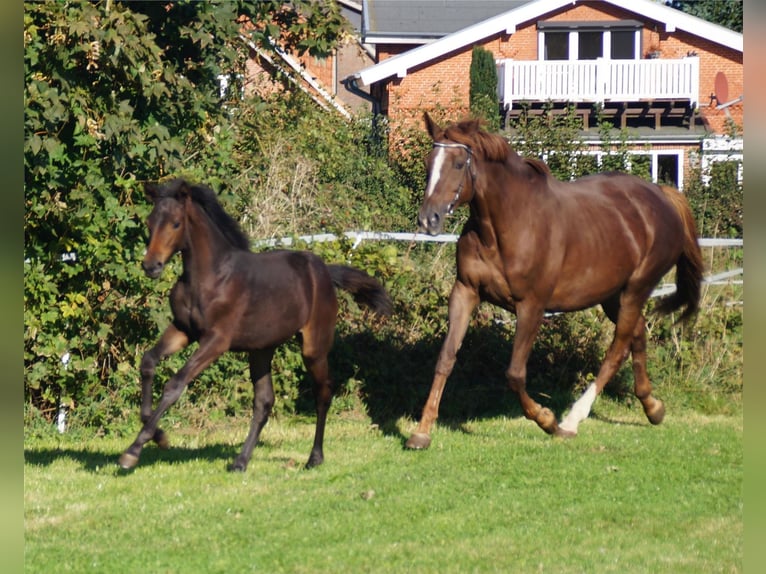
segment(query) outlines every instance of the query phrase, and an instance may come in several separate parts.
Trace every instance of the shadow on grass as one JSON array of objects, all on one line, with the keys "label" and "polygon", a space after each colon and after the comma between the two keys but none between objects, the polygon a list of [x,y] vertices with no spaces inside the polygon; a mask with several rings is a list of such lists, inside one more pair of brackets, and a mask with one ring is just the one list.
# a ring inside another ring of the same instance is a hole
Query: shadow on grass
[{"label": "shadow on grass", "polygon": [[[371,419],[386,435],[400,437],[403,445],[407,439],[397,427],[397,420],[404,416],[418,421],[429,392],[438,355],[444,338],[443,334],[423,338],[412,344],[402,343],[389,336],[369,331],[338,335],[330,360],[335,381],[359,380],[358,391]],[[489,322],[483,325],[474,323],[468,330],[452,373],[447,381],[440,405],[439,424],[453,430],[463,430],[467,421],[502,416],[523,417],[517,395],[508,388],[504,374],[509,364],[514,332],[506,326]],[[598,336],[584,336],[571,314],[556,316],[546,320],[536,340],[527,365],[527,388],[529,395],[542,405],[554,411],[559,416],[585,388],[585,375],[597,372],[605,349],[601,347]],[[604,390],[606,394],[622,397],[632,391],[632,374],[624,367]],[[301,408],[309,413],[314,403],[304,403]]]},{"label": "shadow on grass", "polygon": [[[198,460],[206,460],[214,463],[219,461],[224,469],[234,459],[239,452],[239,445],[225,444],[221,443],[192,448],[171,445],[169,449],[160,449],[152,444],[148,444],[143,450],[139,463],[139,467],[157,464],[167,464],[183,463]],[[24,450],[25,464],[36,466],[48,466],[61,459],[70,459],[76,462],[86,471],[95,472],[105,468],[112,467],[121,475],[130,475],[133,470],[125,471],[119,468],[118,461],[121,452],[103,452],[90,449],[56,448],[47,448],[37,449],[33,448]]]},{"label": "shadow on grass", "polygon": [[[399,341],[384,329],[338,333],[330,359],[332,376],[336,382],[355,381],[354,388],[340,389],[339,395],[350,392],[358,394],[372,422],[386,435],[398,438],[403,445],[409,437],[400,430],[397,422],[403,417],[418,420],[430,389],[435,365],[444,337],[441,333],[408,344]],[[524,417],[516,394],[508,389],[504,374],[509,363],[512,346],[512,329],[489,322],[485,324],[472,324],[465,338],[454,369],[446,384],[439,411],[439,425],[457,432],[469,433],[466,422],[502,416],[514,418]],[[546,321],[535,343],[527,365],[528,391],[535,400],[554,411],[558,418],[584,388],[583,375],[598,371],[603,351],[596,337],[583,337],[570,317],[558,316]],[[242,444],[213,444],[195,448],[173,446],[168,449],[163,451],[150,442],[142,453],[139,466],[180,463],[201,459],[220,462],[225,468],[238,454]],[[121,452],[101,453],[88,449],[25,449],[26,464],[47,465],[60,458],[71,458],[90,471],[116,464]],[[296,405],[298,413],[313,418],[315,414],[311,381],[303,380]],[[622,397],[632,388],[632,377],[627,377],[625,367],[604,391]],[[132,438],[127,438],[124,447],[128,446]]]}]

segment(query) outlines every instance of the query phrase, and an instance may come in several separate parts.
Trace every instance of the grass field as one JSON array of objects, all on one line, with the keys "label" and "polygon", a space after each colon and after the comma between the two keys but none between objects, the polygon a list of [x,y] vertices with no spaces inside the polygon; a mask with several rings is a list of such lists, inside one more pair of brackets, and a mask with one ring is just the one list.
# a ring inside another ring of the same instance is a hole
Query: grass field
[{"label": "grass field", "polygon": [[415,423],[403,417],[382,429],[361,416],[332,417],[328,424],[324,466],[304,471],[313,433],[313,420],[297,417],[270,421],[246,474],[234,474],[224,471],[246,434],[247,420],[231,419],[196,429],[167,427],[172,445],[166,452],[148,445],[136,470],[127,473],[117,470],[116,459],[134,436],[101,438],[77,432],[29,437],[25,440],[25,566],[27,572],[309,572],[535,572],[706,573],[743,571],[743,416],[709,416],[675,411],[670,403],[665,423],[652,428],[640,412],[602,396],[575,440],[552,439],[524,418],[497,417],[439,424],[430,451],[404,451],[403,442]]}]

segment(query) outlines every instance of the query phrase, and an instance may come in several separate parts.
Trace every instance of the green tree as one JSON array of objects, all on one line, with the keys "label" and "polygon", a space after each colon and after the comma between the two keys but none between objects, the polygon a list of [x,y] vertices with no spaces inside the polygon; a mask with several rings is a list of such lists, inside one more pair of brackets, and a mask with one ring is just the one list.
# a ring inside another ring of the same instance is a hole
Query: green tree
[{"label": "green tree", "polygon": [[470,69],[469,105],[471,112],[474,116],[486,120],[489,131],[496,131],[500,125],[499,104],[497,92],[498,77],[493,53],[479,46],[475,46],[472,51],[472,58]]},{"label": "green tree", "polygon": [[743,0],[668,0],[666,4],[690,14],[741,33],[743,30]]}]

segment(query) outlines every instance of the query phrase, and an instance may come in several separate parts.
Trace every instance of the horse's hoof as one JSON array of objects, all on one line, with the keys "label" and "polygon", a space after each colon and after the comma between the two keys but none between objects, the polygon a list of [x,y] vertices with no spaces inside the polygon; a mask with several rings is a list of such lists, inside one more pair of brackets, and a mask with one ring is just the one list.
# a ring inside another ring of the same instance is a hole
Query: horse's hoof
[{"label": "horse's hoof", "polygon": [[573,438],[577,436],[577,432],[560,427],[562,426],[557,426],[557,427],[553,434],[557,437],[566,438]]},{"label": "horse's hoof", "polygon": [[238,461],[234,462],[228,466],[228,471],[231,472],[245,472],[247,468],[247,464],[245,462],[244,464]]},{"label": "horse's hoof", "polygon": [[169,448],[169,440],[166,434],[163,430],[158,428],[155,432],[153,438],[154,442],[158,445],[159,448],[165,450]]},{"label": "horse's hoof", "polygon": [[657,425],[661,423],[664,419],[665,413],[665,407],[663,402],[657,399],[654,407],[650,411],[645,410],[645,414],[652,425]]},{"label": "horse's hoof", "polygon": [[312,452],[306,464],[306,469],[314,468],[322,464],[324,460],[323,455]]},{"label": "horse's hoof", "polygon": [[545,407],[540,409],[535,420],[539,427],[549,434],[557,434],[558,430],[558,424],[554,413],[548,408]]},{"label": "horse's hoof", "polygon": [[139,457],[126,452],[121,455],[119,460],[119,464],[122,469],[127,470],[131,469],[137,465]]},{"label": "horse's hoof", "polygon": [[428,434],[420,433],[414,433],[407,441],[405,445],[407,449],[418,450],[422,450],[426,449],[430,446],[431,442],[430,436]]}]

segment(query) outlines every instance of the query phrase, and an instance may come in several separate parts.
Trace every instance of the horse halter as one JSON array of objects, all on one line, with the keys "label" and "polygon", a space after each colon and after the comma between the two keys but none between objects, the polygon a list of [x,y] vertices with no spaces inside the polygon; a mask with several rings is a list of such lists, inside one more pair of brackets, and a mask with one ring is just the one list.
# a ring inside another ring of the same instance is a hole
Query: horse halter
[{"label": "horse halter", "polygon": [[[474,171],[471,169],[472,151],[470,147],[464,144],[458,143],[433,142],[433,147],[448,148],[459,148],[465,150],[467,154],[466,163],[465,161],[464,169],[470,173],[472,184],[474,183]],[[458,187],[454,197],[448,206],[447,214],[452,214],[464,187],[465,177],[463,177]]]}]

